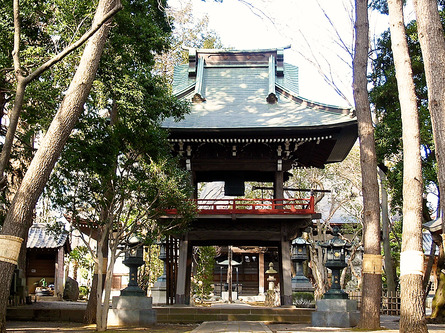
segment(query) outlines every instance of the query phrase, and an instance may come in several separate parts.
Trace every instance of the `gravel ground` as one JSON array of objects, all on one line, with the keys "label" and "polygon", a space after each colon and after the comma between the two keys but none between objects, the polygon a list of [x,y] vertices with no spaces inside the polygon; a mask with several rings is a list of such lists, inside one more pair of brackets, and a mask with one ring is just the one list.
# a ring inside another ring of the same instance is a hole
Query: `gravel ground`
[{"label": "gravel ground", "polygon": [[[96,331],[95,325],[85,325],[76,323],[60,322],[19,322],[15,321],[7,323],[7,332],[22,333],[40,333],[63,332],[76,332],[83,333]],[[130,332],[163,333],[188,333],[200,325],[180,325],[158,324],[152,327],[146,328],[133,328],[135,329],[123,328],[110,329],[105,332],[111,333],[116,332]]]},{"label": "gravel ground", "polygon": [[[25,322],[13,321],[7,323],[7,332],[21,333],[68,332],[91,332],[95,331],[95,325],[90,325],[86,326],[80,323],[60,322]],[[159,333],[189,333],[200,325],[194,324],[187,325],[169,324],[158,324],[148,328],[136,328],[132,329],[126,328],[117,328],[108,330],[107,332],[136,332]],[[298,324],[283,324],[268,324],[269,329],[274,333],[297,332],[342,332],[351,331],[350,329],[322,328],[311,327],[310,325]],[[56,308],[74,309],[85,308],[86,302],[38,302],[31,305],[25,305],[20,307],[31,307],[35,309]],[[389,333],[394,333],[398,332],[399,324],[399,316],[385,316],[381,315],[381,326]],[[445,324],[428,324],[429,333],[445,333]]]},{"label": "gravel ground", "polygon": [[[7,323],[7,332],[22,333],[41,333],[64,332],[73,332],[86,333],[95,331],[95,325],[90,325],[86,326],[78,323],[58,322],[21,322],[16,321]],[[157,324],[152,327],[146,328],[115,328],[106,331],[110,333],[116,332],[132,332],[137,333],[141,332],[152,333],[190,333],[200,325],[192,324],[188,325],[166,324]],[[268,328],[274,333],[282,333],[319,332],[344,332],[357,331],[353,329],[335,328],[319,328],[301,324],[267,324]],[[387,333],[398,333],[398,323],[399,317],[393,316],[382,316],[382,328]],[[428,324],[429,333],[445,333],[445,324]]]}]

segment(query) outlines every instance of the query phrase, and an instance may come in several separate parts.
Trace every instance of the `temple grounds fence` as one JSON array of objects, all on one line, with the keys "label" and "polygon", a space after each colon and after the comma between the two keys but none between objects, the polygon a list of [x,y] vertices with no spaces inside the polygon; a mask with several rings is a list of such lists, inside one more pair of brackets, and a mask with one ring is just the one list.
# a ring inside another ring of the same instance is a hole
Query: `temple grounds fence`
[{"label": "temple grounds fence", "polygon": [[[400,303],[401,305],[400,296],[400,291],[393,292],[383,291],[381,300],[380,313],[383,315],[400,315]],[[360,309],[362,296],[360,291],[356,292],[349,292],[349,299],[356,300],[358,304],[358,308]]]}]

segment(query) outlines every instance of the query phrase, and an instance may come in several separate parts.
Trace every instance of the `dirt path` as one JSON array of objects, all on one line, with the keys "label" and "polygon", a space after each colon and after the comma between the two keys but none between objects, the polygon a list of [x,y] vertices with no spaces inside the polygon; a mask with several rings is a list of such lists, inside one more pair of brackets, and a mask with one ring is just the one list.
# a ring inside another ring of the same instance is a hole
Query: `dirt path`
[{"label": "dirt path", "polygon": [[[40,333],[63,332],[74,332],[78,333],[95,332],[95,325],[84,325],[79,323],[59,322],[30,322],[14,321],[7,323],[7,332],[22,333]],[[191,325],[167,324],[158,324],[148,328],[136,328],[132,329],[126,328],[116,328],[107,330],[108,333],[119,332],[133,332],[137,333],[141,332],[152,333],[188,333],[200,325],[195,324]]]}]

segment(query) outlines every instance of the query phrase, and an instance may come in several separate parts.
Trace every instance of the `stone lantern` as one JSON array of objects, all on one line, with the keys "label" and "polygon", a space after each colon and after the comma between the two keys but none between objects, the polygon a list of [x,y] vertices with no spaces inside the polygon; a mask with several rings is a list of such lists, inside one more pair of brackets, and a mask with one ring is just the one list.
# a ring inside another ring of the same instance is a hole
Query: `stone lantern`
[{"label": "stone lantern", "polygon": [[323,299],[316,301],[316,311],[312,312],[311,317],[312,326],[319,327],[352,327],[357,325],[360,317],[360,313],[357,309],[357,301],[348,299],[348,294],[341,289],[340,284],[340,272],[347,266],[346,261],[346,255],[350,248],[351,244],[339,238],[339,229],[335,226],[332,233],[334,237],[330,240],[319,244],[322,248],[327,258],[326,267],[332,269],[332,281],[330,290],[324,294]]},{"label": "stone lantern", "polygon": [[324,295],[324,299],[348,299],[348,294],[341,289],[340,282],[340,275],[342,270],[347,266],[346,259],[346,255],[352,245],[339,237],[339,227],[334,227],[332,233],[334,237],[330,240],[319,244],[322,248],[327,258],[325,265],[327,268],[331,269],[332,273],[331,283],[331,287]]},{"label": "stone lantern", "polygon": [[130,326],[146,327],[151,326],[157,321],[156,311],[152,309],[152,297],[146,297],[145,291],[139,288],[137,281],[137,275],[138,267],[144,264],[143,255],[143,247],[139,238],[133,235],[126,245],[127,249],[123,263],[128,267],[130,272],[129,277],[129,283],[127,287],[121,291],[120,296],[114,296],[112,299],[112,307],[108,313],[108,325],[125,327]]},{"label": "stone lantern", "polygon": [[162,275],[158,277],[158,278],[151,289],[151,295],[153,300],[153,304],[158,305],[167,304],[167,280],[166,276],[167,268],[167,244],[165,238],[163,238],[155,244],[159,245],[159,254],[158,258],[163,262],[163,271]]},{"label": "stone lantern", "polygon": [[269,290],[274,290],[275,288],[275,284],[276,278],[273,276],[278,273],[277,272],[274,268],[272,262],[269,263],[269,268],[265,273],[269,275],[269,276],[267,279],[267,280],[269,283]]},{"label": "stone lantern", "polygon": [[299,291],[313,291],[313,287],[311,283],[308,278],[304,276],[303,269],[303,262],[308,260],[308,247],[309,243],[305,239],[298,237],[292,241],[291,246],[291,259],[295,266],[295,275],[292,279],[292,289],[294,292]]},{"label": "stone lantern", "polygon": [[123,264],[129,267],[129,281],[128,285],[125,289],[121,290],[121,296],[146,296],[146,294],[138,285],[137,278],[138,268],[144,264],[143,253],[143,247],[140,243],[140,239],[133,235],[130,239],[127,245],[128,249],[125,254],[125,258]]},{"label": "stone lantern", "polygon": [[163,274],[156,280],[159,282],[166,282],[166,258],[167,260],[166,251],[166,243],[165,239],[161,239],[157,244],[159,246],[160,250],[158,258],[162,261],[163,261]]}]

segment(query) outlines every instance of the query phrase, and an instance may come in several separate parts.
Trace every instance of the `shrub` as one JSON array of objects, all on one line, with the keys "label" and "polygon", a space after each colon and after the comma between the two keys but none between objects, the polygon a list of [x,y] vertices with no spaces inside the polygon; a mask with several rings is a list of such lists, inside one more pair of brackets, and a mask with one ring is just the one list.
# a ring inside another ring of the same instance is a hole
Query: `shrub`
[{"label": "shrub", "polygon": [[86,286],[79,286],[79,298],[82,299],[87,299],[90,291],[89,292],[89,288]]},{"label": "shrub", "polygon": [[293,295],[293,303],[296,307],[303,308],[314,308],[315,306],[314,297],[313,293],[309,292],[294,292]]}]

